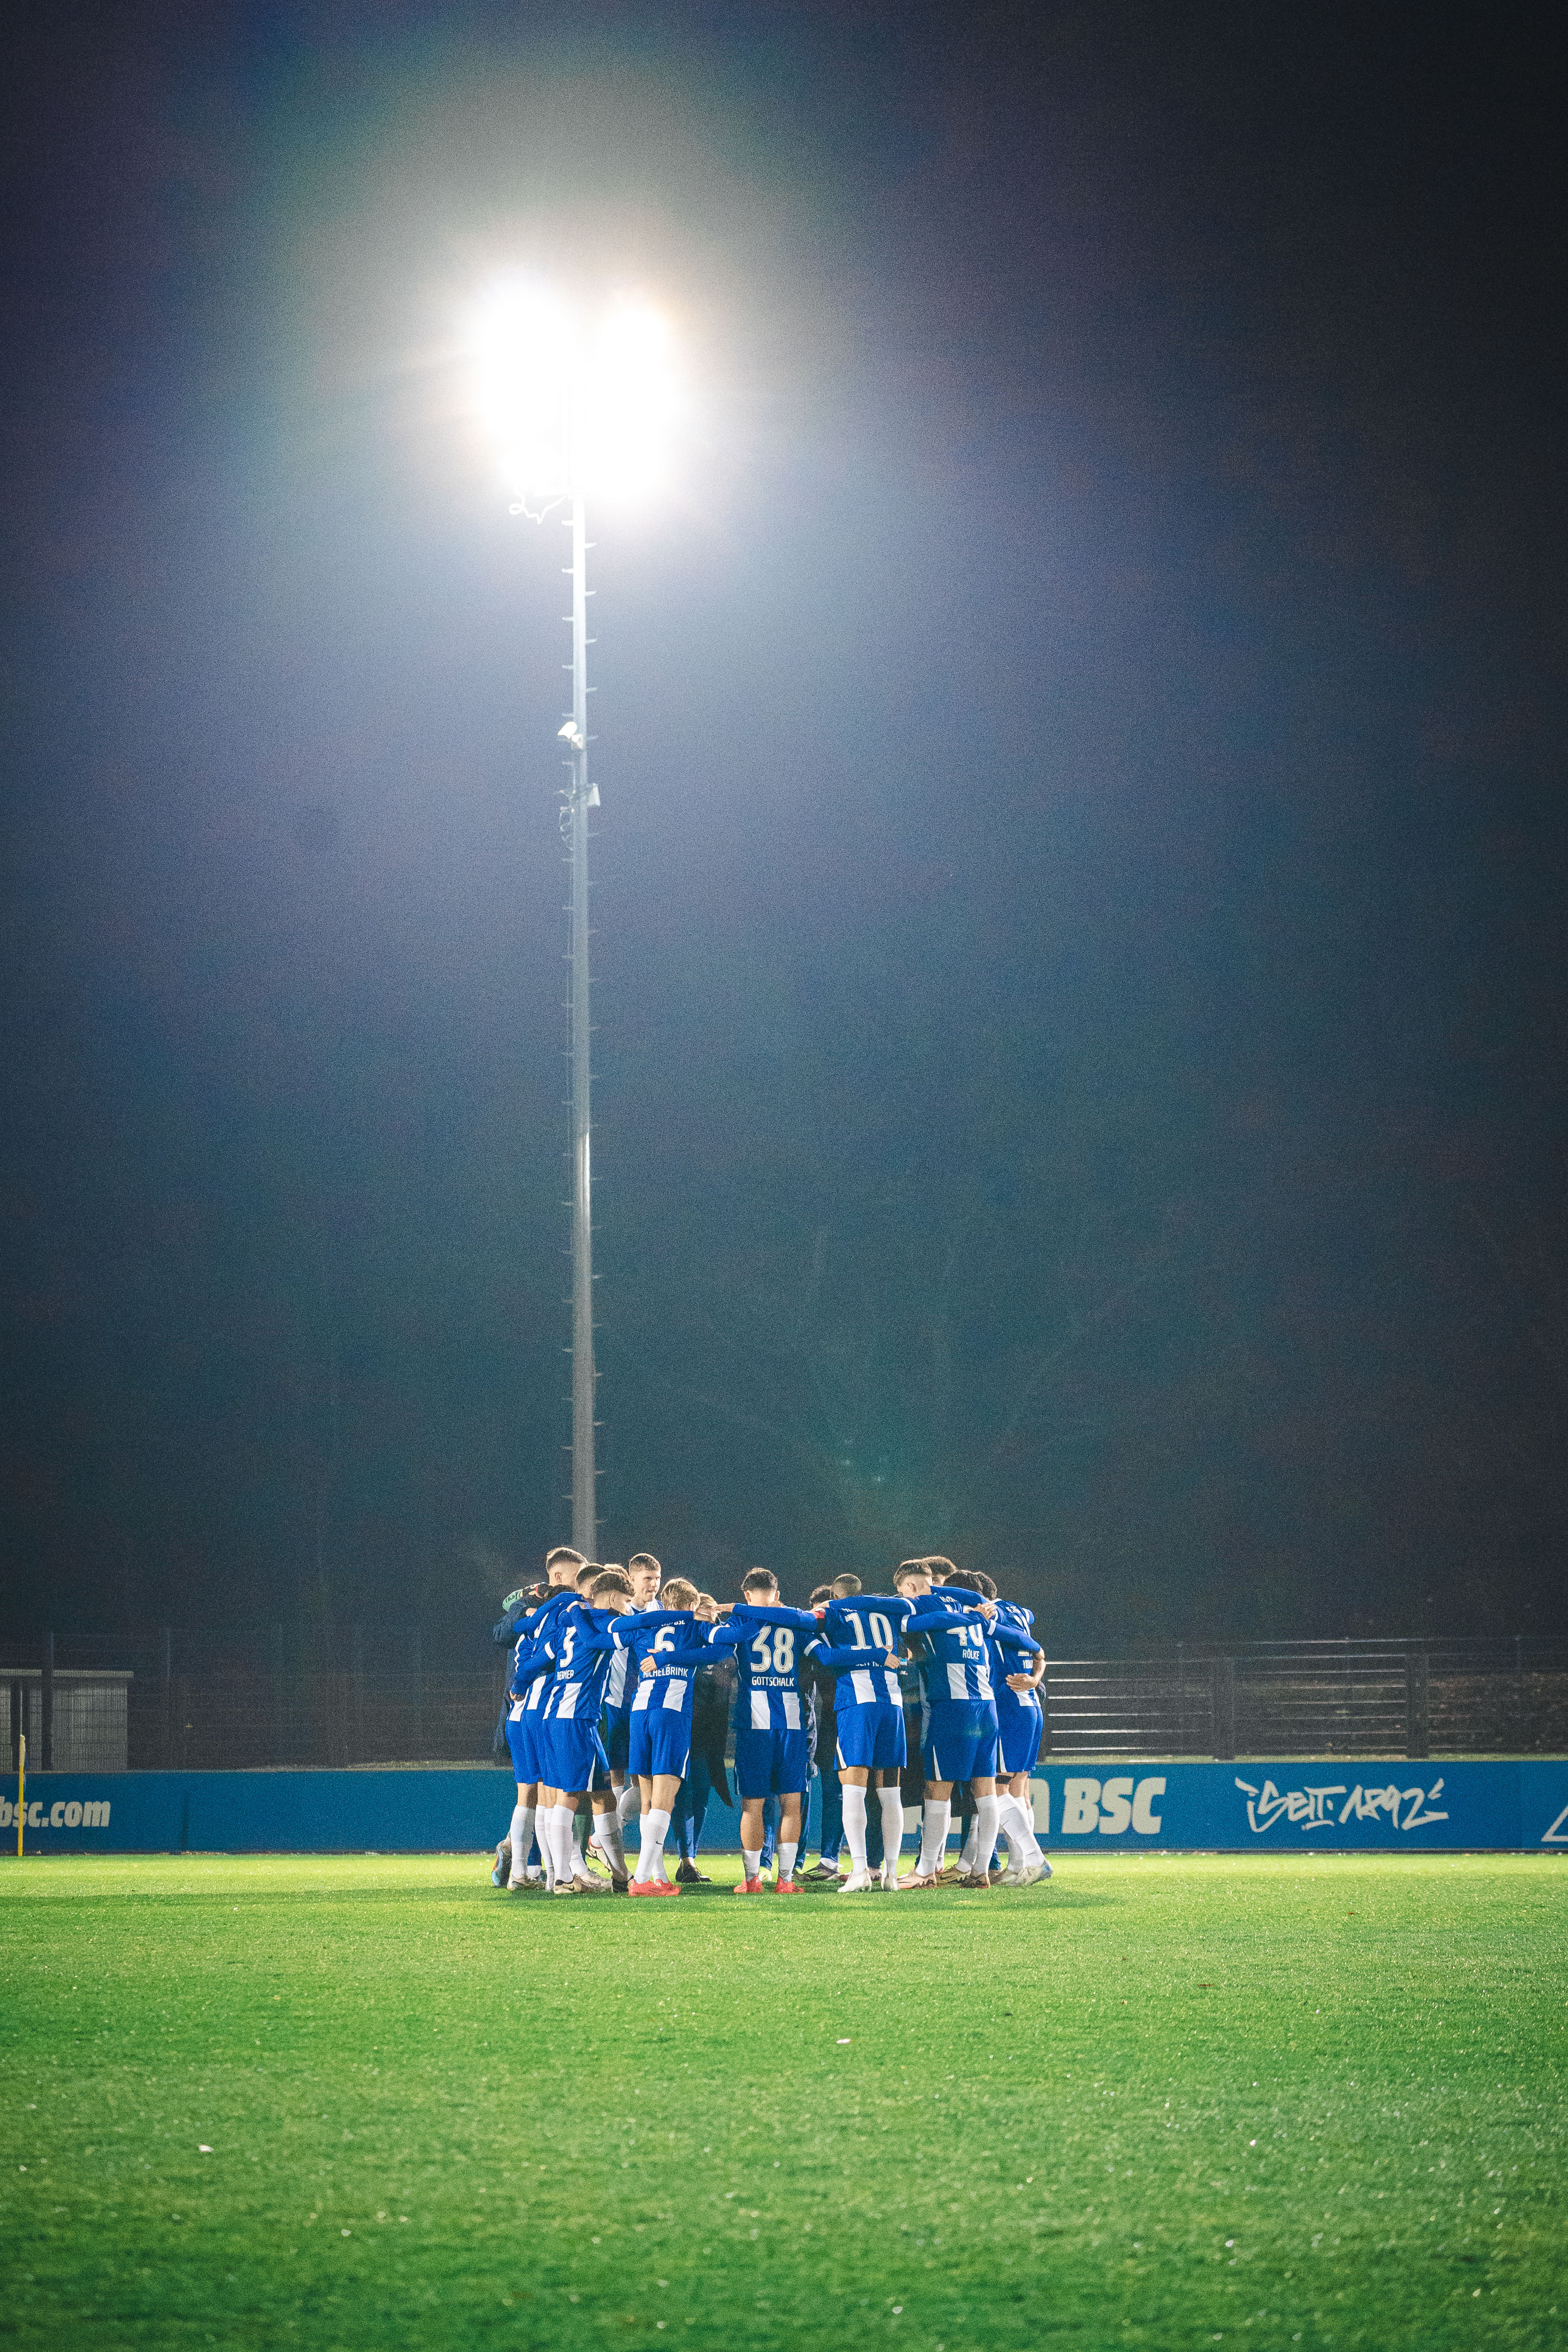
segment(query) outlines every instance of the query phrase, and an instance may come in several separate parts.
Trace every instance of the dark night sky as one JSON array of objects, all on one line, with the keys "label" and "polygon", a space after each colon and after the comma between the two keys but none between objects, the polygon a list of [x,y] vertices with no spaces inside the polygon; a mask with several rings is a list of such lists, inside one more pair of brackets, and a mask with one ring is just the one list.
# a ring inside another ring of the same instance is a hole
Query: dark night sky
[{"label": "dark night sky", "polygon": [[646,1545],[724,1590],[752,1559],[805,1577],[936,1547],[1009,1577],[1063,1649],[1205,1633],[1561,1629],[1568,1499],[1568,1219],[1564,1207],[1563,143],[1542,11],[1416,6],[909,5],[58,5],[26,8],[10,55],[0,397],[5,440],[3,1564],[10,1623],[404,1610],[467,1623],[566,1526],[563,895],[555,803],[563,637],[554,532],[512,520],[462,418],[449,352],[464,300],[503,261],[647,288],[669,309],[702,393],[677,494],[659,510],[597,517],[598,1257],[605,1556]]}]

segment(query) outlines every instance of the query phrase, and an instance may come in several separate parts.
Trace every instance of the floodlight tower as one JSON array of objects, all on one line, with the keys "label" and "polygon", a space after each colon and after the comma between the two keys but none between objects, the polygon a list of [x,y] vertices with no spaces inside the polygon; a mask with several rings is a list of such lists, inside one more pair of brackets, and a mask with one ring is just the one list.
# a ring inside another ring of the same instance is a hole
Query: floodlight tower
[{"label": "floodlight tower", "polygon": [[480,314],[477,341],[479,411],[500,439],[507,476],[517,496],[511,510],[539,520],[566,504],[572,545],[572,712],[558,732],[570,751],[569,783],[563,795],[562,829],[569,847],[572,1221],[572,1541],[588,1559],[596,1557],[595,1412],[592,1252],[591,1074],[588,818],[600,798],[589,777],[586,656],[586,495],[639,493],[658,478],[665,431],[674,406],[666,331],[658,318],[623,303],[608,310],[590,335],[564,306],[537,288],[513,285],[499,289]]},{"label": "floodlight tower", "polygon": [[588,774],[585,499],[580,486],[572,493],[572,645],[573,712],[565,735],[573,754],[565,817],[569,839],[571,889],[570,946],[572,1226],[572,1516],[574,1546],[590,1559],[597,1557],[595,1423],[596,1378],[593,1330],[591,1151],[591,1044],[588,856],[590,807],[598,803]]}]

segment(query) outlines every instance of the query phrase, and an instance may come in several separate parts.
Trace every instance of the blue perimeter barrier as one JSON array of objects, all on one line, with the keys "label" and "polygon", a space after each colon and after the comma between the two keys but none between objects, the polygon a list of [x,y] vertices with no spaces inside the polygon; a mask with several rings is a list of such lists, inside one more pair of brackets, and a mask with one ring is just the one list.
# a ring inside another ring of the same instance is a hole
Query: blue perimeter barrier
[{"label": "blue perimeter barrier", "polygon": [[[1036,1823],[1052,1851],[1568,1851],[1568,1759],[1507,1759],[1414,1764],[1404,1760],[1320,1762],[1296,1760],[1267,1762],[1047,1766],[1034,1778]],[[512,1804],[512,1784],[499,1769],[312,1770],[28,1775],[25,1841],[28,1852],[397,1853],[481,1851],[505,1833]],[[739,1814],[711,1801],[701,1843],[710,1852],[739,1849]],[[0,1838],[15,1841],[15,1787],[0,1797]],[[815,1828],[821,1795],[815,1785],[811,1811]]]}]

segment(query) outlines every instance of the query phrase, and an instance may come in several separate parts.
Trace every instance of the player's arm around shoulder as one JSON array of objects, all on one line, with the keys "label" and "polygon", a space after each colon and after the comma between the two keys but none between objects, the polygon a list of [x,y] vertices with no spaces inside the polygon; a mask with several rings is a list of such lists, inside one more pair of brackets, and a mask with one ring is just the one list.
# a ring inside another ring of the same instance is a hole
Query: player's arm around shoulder
[{"label": "player's arm around shoulder", "polygon": [[798,1633],[811,1633],[817,1630],[818,1619],[816,1612],[780,1603],[766,1605],[743,1602],[735,1605],[735,1618],[744,1617],[760,1624],[786,1627]]},{"label": "player's arm around shoulder", "polygon": [[990,1628],[990,1637],[999,1648],[1018,1655],[1027,1656],[1043,1655],[1041,1645],[1032,1634],[1021,1633],[1001,1621]]},{"label": "player's arm around shoulder", "polygon": [[877,1654],[868,1648],[837,1647],[822,1636],[807,1643],[807,1654],[836,1675],[842,1675],[874,1663]]},{"label": "player's arm around shoulder", "polygon": [[903,1629],[906,1633],[915,1634],[945,1630],[959,1622],[986,1622],[984,1613],[980,1608],[956,1607],[949,1604],[925,1607],[907,1619]]}]

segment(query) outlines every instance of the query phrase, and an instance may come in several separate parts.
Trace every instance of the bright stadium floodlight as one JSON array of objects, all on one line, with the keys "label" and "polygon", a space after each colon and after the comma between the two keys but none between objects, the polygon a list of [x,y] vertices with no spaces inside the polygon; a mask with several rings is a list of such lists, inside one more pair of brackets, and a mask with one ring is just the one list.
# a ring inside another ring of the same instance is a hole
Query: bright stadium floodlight
[{"label": "bright stadium floodlight", "polygon": [[570,782],[563,793],[562,827],[570,845],[571,918],[573,1384],[573,1544],[589,1559],[597,1557],[595,1452],[595,1378],[593,1331],[588,887],[588,813],[599,801],[588,772],[585,500],[590,494],[617,500],[644,497],[663,482],[679,401],[668,330],[657,314],[629,303],[616,303],[590,326],[548,288],[514,280],[497,287],[477,311],[472,340],[476,412],[519,511],[539,520],[559,505],[570,506],[574,706],[558,735],[570,753]]},{"label": "bright stadium floodlight", "polygon": [[627,302],[610,309],[589,333],[567,307],[547,290],[528,285],[499,288],[477,314],[474,344],[478,414],[509,485],[520,500],[553,500],[574,495],[641,497],[662,483],[678,403],[668,326],[656,313]]}]

